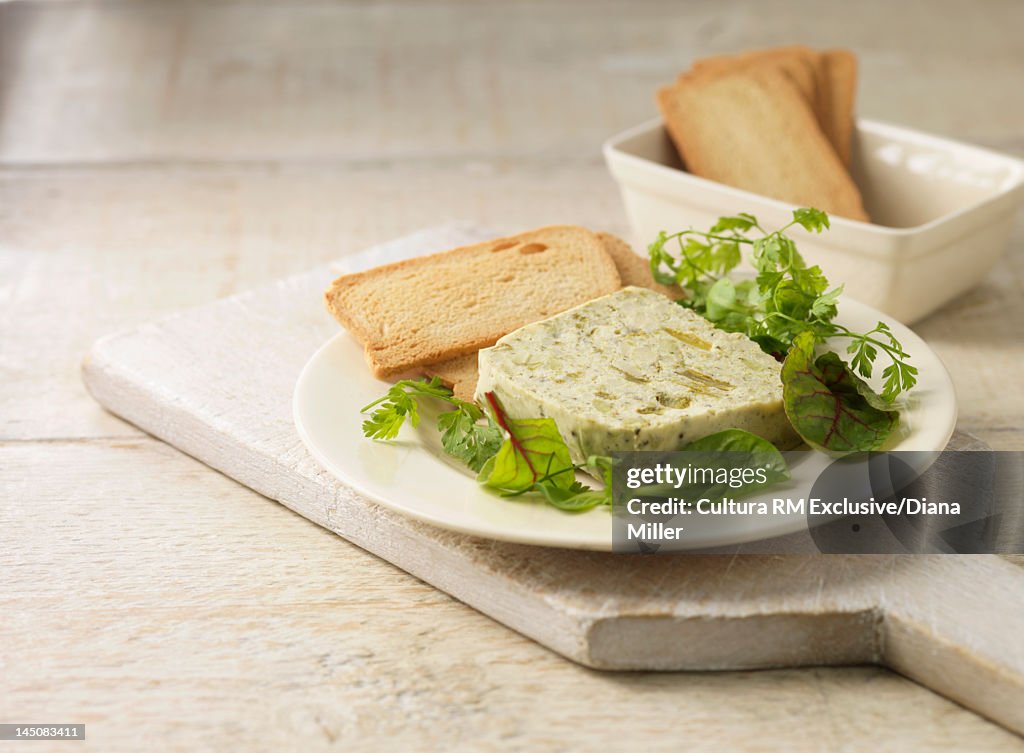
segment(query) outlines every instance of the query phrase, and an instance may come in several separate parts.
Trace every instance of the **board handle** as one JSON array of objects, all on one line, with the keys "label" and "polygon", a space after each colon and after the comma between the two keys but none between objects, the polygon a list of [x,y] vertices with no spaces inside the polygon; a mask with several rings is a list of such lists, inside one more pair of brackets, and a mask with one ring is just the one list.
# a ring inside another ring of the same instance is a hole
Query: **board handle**
[{"label": "board handle", "polygon": [[907,677],[1024,736],[1024,599],[1024,568],[996,555],[911,555],[893,559],[893,578],[885,583],[881,596],[879,630],[880,662]]}]

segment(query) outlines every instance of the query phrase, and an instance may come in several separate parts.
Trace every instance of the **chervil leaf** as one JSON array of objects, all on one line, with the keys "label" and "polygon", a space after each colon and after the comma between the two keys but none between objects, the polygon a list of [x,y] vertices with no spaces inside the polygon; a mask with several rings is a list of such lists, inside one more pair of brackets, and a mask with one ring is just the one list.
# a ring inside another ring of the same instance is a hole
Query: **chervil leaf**
[{"label": "chervil leaf", "polygon": [[457,399],[436,377],[431,380],[403,380],[391,387],[383,397],[364,407],[361,412],[373,411],[362,427],[365,435],[374,439],[389,440],[395,438],[407,418],[415,428],[420,422],[418,400],[424,398],[436,399],[454,405],[454,410],[443,412],[437,418],[437,428],[441,434],[442,446],[448,454],[464,462],[475,471],[479,471],[488,458],[497,452],[503,440],[501,429],[488,418],[484,424],[484,414],[475,403]]},{"label": "chervil leaf", "polygon": [[721,233],[730,230],[739,230],[745,232],[758,224],[755,217],[746,213],[739,213],[738,215],[721,217],[718,220],[711,228],[709,232],[713,234]]},{"label": "chervil leaf", "polygon": [[726,274],[739,264],[742,258],[738,242],[726,241],[718,242],[712,249],[711,262],[711,269],[717,274]]},{"label": "chervil leaf", "polygon": [[866,378],[870,378],[873,370],[873,362],[877,355],[877,349],[866,341],[853,341],[848,348],[847,352],[853,354],[852,367],[862,376]]},{"label": "chervil leaf", "polygon": [[828,286],[828,280],[817,265],[809,267],[804,266],[803,259],[796,252],[794,264],[791,270],[792,279],[803,292],[810,296],[820,296],[824,294]]},{"label": "chervil leaf", "polygon": [[811,208],[801,208],[793,211],[794,220],[808,231],[820,233],[824,229],[830,229],[830,222],[827,214],[817,209]]},{"label": "chervil leaf", "polygon": [[679,284],[677,260],[665,250],[665,246],[669,239],[669,235],[662,231],[655,240],[648,248],[652,277],[659,283],[667,285]]},{"label": "chervil leaf", "polygon": [[407,418],[415,428],[419,423],[418,407],[415,398],[405,390],[422,391],[426,394],[437,385],[420,382],[406,381],[398,383],[389,389],[385,396],[364,407],[361,413],[378,406],[362,426],[364,434],[371,438],[389,440],[395,438]]},{"label": "chervil leaf", "polygon": [[470,469],[479,472],[486,461],[496,453],[502,444],[503,436],[500,428],[489,418],[485,426],[479,423],[479,416],[475,417],[473,412],[464,408],[442,413],[438,416],[437,426],[441,434],[442,445],[448,454],[465,462]]},{"label": "chervil leaf", "polygon": [[882,398],[890,402],[901,392],[908,390],[915,386],[917,381],[916,377],[918,372],[915,366],[903,362],[895,361],[882,371],[883,384]]},{"label": "chervil leaf", "polygon": [[761,270],[755,279],[759,290],[766,301],[771,299],[773,292],[785,277],[785,273],[778,271],[773,268],[766,268]]},{"label": "chervil leaf", "polygon": [[832,290],[819,296],[815,300],[811,307],[810,312],[812,317],[827,321],[831,321],[835,316],[837,312],[837,304],[838,298],[841,294],[844,286],[840,285]]},{"label": "chervil leaf", "polygon": [[763,238],[758,239],[753,242],[753,262],[756,269],[760,272],[777,272],[782,264],[783,243],[779,234],[774,233]]}]

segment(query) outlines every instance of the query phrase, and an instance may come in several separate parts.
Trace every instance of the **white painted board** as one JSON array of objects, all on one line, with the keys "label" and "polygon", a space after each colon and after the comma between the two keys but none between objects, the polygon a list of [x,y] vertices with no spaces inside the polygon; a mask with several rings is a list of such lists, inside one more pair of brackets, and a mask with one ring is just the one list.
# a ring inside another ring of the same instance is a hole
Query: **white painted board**
[{"label": "white painted board", "polygon": [[[470,538],[399,517],[362,498],[323,471],[303,448],[292,423],[291,398],[295,379],[311,353],[337,330],[321,306],[321,292],[341,268],[326,266],[261,289],[229,298],[97,341],[82,369],[86,385],[103,406],[152,434],[572,660],[595,668],[626,670],[706,670],[873,662],[885,664],[1018,732],[1024,732],[1024,609],[1021,599],[1024,571],[995,556],[696,555],[645,557],[530,547]],[[490,236],[483,228],[460,224],[423,231],[375,249],[365,260],[445,248]]]}]

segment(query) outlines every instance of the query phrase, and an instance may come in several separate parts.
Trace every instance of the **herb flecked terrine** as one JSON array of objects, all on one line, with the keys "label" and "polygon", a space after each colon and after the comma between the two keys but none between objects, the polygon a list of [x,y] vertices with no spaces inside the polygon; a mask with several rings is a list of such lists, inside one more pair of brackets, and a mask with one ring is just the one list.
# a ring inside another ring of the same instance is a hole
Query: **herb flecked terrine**
[{"label": "herb flecked terrine", "polygon": [[587,455],[636,450],[673,450],[703,436],[729,428],[746,429],[786,449],[799,442],[784,413],[779,363],[742,334],[721,332],[704,319],[658,293],[637,287],[627,287],[551,318],[522,327],[479,353],[478,399],[493,390],[511,417],[550,417],[555,420],[576,462],[582,462]]}]

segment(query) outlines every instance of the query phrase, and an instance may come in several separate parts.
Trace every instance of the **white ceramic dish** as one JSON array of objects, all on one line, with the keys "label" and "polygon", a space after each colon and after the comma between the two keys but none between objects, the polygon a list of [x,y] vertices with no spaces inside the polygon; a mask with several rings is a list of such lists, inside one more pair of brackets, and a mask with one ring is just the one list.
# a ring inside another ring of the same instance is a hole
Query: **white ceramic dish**
[{"label": "white ceramic dish", "polygon": [[[1024,162],[986,150],[863,118],[856,125],[851,170],[874,224],[832,217],[832,230],[817,236],[796,228],[796,239],[803,256],[820,265],[832,283],[844,283],[850,295],[904,322],[916,321],[981,281],[1005,249],[1015,212],[1024,198]],[[709,227],[720,216],[745,211],[756,215],[766,227],[777,227],[791,220],[792,205],[691,175],[682,169],[677,154],[658,119],[631,129],[607,141],[603,148],[607,164],[618,184],[640,248],[654,239],[659,231]]]},{"label": "white ceramic dish", "polygon": [[[608,551],[612,548],[612,516],[606,508],[570,515],[538,502],[505,499],[485,491],[465,469],[443,453],[428,416],[417,431],[405,426],[397,442],[371,442],[362,435],[360,408],[382,395],[390,385],[373,377],[364,364],[362,348],[344,331],[324,345],[306,364],[295,387],[293,406],[297,431],[311,453],[329,472],[367,497],[395,511],[440,527],[486,538],[527,544]],[[944,448],[953,432],[957,412],[953,383],[939,358],[911,330],[890,320],[891,327],[912,356],[921,376],[901,423],[900,437],[887,449],[934,451]],[[732,545],[805,529],[804,515],[768,518],[707,516],[686,544],[693,548]],[[792,469],[791,483],[778,489],[779,496],[806,496],[828,459],[822,453],[810,453]],[[882,317],[876,310],[848,299],[841,302],[839,321],[855,330],[866,331]]]}]

